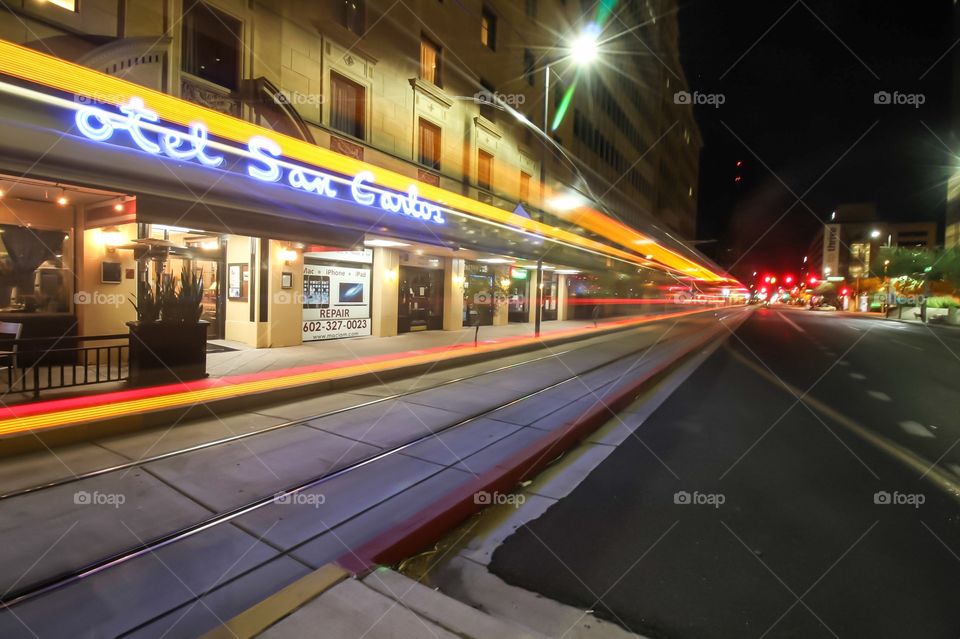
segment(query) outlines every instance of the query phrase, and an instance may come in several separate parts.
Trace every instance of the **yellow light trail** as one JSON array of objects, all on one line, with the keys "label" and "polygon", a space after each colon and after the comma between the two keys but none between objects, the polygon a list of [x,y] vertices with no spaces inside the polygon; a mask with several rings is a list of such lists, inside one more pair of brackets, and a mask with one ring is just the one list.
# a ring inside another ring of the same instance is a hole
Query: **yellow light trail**
[{"label": "yellow light trail", "polygon": [[[624,241],[623,225],[592,209],[581,211],[578,219],[584,227],[630,250],[625,251],[562,229],[539,222],[473,199],[349,157],[338,153],[152,89],[0,39],[0,73],[93,100],[117,106],[127,103],[132,97],[139,97],[165,121],[185,126],[202,121],[211,133],[221,138],[245,145],[251,137],[260,136],[272,139],[282,147],[284,156],[326,170],[349,176],[365,171],[374,172],[377,184],[404,193],[412,183],[423,198],[483,219],[506,225],[638,265],[649,265],[634,252],[637,248]],[[642,252],[671,269],[706,281],[723,281],[727,278],[656,243],[644,244]],[[637,233],[630,229],[629,239]]]}]

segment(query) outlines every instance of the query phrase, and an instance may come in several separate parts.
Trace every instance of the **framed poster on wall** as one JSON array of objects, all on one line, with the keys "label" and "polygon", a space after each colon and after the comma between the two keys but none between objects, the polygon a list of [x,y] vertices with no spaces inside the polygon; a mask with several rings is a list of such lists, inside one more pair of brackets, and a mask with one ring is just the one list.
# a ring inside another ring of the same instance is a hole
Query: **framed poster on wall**
[{"label": "framed poster on wall", "polygon": [[371,270],[368,266],[358,265],[343,266],[307,260],[304,265],[303,288],[303,342],[352,337],[367,336],[371,335],[370,300]]},{"label": "framed poster on wall", "polygon": [[249,265],[245,263],[234,263],[228,265],[228,299],[234,301],[247,301],[248,297],[249,281]]}]

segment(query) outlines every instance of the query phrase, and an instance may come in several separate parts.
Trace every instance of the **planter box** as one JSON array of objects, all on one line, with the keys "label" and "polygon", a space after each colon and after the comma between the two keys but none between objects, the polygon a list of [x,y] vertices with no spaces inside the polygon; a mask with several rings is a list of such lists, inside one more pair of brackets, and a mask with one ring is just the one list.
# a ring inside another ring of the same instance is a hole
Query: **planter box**
[{"label": "planter box", "polygon": [[199,379],[207,376],[206,369],[206,346],[208,322],[201,321],[196,324],[179,324],[159,322],[127,322],[130,331],[129,346],[129,361],[130,381],[132,385],[152,385]]}]

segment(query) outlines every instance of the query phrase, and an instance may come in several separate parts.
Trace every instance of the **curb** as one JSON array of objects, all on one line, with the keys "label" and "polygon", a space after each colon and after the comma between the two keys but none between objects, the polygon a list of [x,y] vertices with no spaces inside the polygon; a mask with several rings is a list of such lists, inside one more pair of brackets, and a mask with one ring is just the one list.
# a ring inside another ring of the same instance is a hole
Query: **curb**
[{"label": "curb", "polygon": [[392,565],[410,556],[439,539],[448,531],[486,506],[475,503],[474,495],[479,492],[510,492],[522,481],[537,474],[567,449],[599,428],[619,410],[630,404],[642,387],[663,377],[706,344],[719,337],[724,338],[729,334],[725,329],[710,331],[705,338],[698,340],[655,368],[646,372],[627,386],[575,419],[545,435],[525,449],[517,452],[490,470],[449,493],[394,527],[337,559],[335,563],[347,571],[358,575],[366,573],[380,565]]}]

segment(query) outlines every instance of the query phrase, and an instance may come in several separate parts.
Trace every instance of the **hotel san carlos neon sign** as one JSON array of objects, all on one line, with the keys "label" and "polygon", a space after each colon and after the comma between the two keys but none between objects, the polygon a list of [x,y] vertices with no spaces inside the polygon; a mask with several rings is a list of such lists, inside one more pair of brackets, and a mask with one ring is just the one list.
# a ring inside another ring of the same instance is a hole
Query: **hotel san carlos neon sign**
[{"label": "hotel san carlos neon sign", "polygon": [[[230,149],[249,159],[246,169],[249,176],[258,180],[271,183],[282,182],[296,189],[328,198],[339,198],[338,187],[348,186],[350,199],[361,205],[378,207],[386,211],[437,224],[445,224],[445,219],[439,206],[419,199],[415,185],[411,184],[405,194],[397,193],[374,186],[374,175],[368,171],[361,172],[348,179],[290,164],[282,159],[282,150],[278,143],[266,137],[254,136],[248,142],[246,150]],[[158,125],[158,114],[148,109],[140,98],[131,98],[126,104],[119,107],[119,114],[94,106],[82,107],[76,113],[75,120],[78,130],[86,137],[97,142],[107,142],[119,130],[126,131],[135,145],[142,150],[155,155],[163,155],[179,161],[195,161],[204,166],[215,168],[224,164],[224,156],[209,153],[208,130],[203,123],[193,123],[186,132]]]}]

